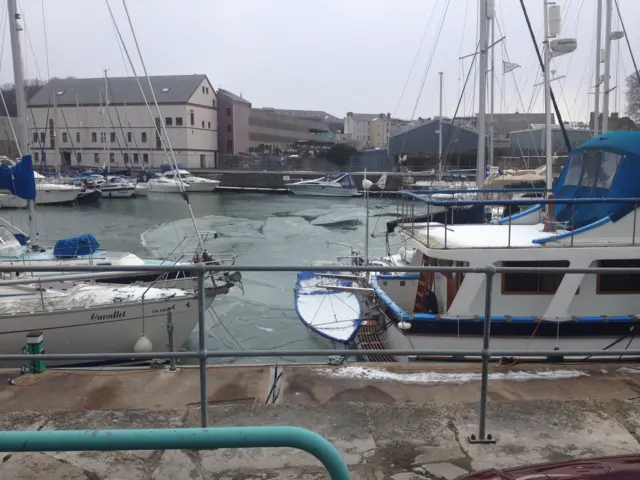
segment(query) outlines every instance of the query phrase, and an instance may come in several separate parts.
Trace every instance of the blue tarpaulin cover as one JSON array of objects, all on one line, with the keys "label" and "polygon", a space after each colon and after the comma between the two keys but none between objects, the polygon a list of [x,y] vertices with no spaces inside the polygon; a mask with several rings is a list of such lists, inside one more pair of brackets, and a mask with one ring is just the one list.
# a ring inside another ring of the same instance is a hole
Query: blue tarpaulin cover
[{"label": "blue tarpaulin cover", "polygon": [[36,190],[34,174],[31,155],[25,155],[19,163],[12,167],[6,166],[0,166],[0,189],[4,190],[8,190],[13,194],[21,198],[28,200],[35,200],[36,196]]},{"label": "blue tarpaulin cover", "polygon": [[[165,163],[161,165],[161,172],[164,173],[169,171],[176,170],[175,165]],[[184,169],[184,164],[181,163],[177,163],[178,170],[179,169]]]},{"label": "blue tarpaulin cover", "polygon": [[54,256],[58,258],[72,258],[78,256],[93,254],[98,249],[100,245],[93,235],[85,234],[76,237],[58,240],[54,247]]}]

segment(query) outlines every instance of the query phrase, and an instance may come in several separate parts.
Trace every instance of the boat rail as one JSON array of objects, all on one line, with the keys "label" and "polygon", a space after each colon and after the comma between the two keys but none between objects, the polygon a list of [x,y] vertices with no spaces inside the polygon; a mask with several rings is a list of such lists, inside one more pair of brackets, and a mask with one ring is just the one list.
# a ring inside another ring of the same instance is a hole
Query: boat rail
[{"label": "boat rail", "polygon": [[[209,240],[218,238],[218,233],[215,231],[201,231],[200,235],[196,234],[185,235],[180,241],[162,260],[163,264],[167,262],[175,263],[183,261],[186,257],[190,262],[197,255],[202,255],[201,245],[205,245]],[[237,258],[235,254],[231,253],[208,253],[211,258],[210,262],[216,262],[220,265],[234,266]],[[189,245],[195,239],[195,245]]]},{"label": "boat rail", "polygon": [[[151,272],[155,273],[185,271],[196,275],[198,280],[198,351],[175,351],[171,313],[167,313],[168,352],[101,353],[97,352],[35,355],[0,353],[0,360],[7,362],[46,361],[82,361],[105,360],[118,361],[171,359],[170,369],[175,370],[175,359],[197,359],[199,363],[201,424],[204,429],[208,426],[206,361],[210,358],[301,357],[333,357],[337,352],[333,349],[293,350],[207,350],[205,340],[206,335],[205,314],[206,310],[204,281],[205,275],[223,272],[226,267],[219,265],[192,264],[188,265],[126,266],[12,266],[12,271],[41,273],[50,272],[70,272],[89,277],[93,274],[120,272]],[[486,276],[483,324],[483,342],[481,350],[367,350],[367,355],[481,357],[480,412],[477,432],[470,432],[469,440],[478,443],[491,443],[495,440],[486,432],[487,403],[489,361],[493,357],[558,357],[558,351],[526,350],[490,350],[493,276],[497,274],[509,273],[616,274],[640,274],[640,268],[591,267],[587,268],[551,267],[498,267],[491,265],[483,267],[409,266],[360,266],[347,265],[340,267],[343,272],[397,273],[449,272],[482,274]],[[331,272],[334,266],[308,265],[292,266],[237,265],[234,269],[240,272]],[[569,357],[640,357],[640,350],[609,350],[562,351],[563,355]],[[0,432],[0,448],[19,448],[15,441],[8,442],[16,432]],[[348,349],[340,352],[341,357],[355,357],[363,355],[361,351]],[[33,283],[33,279],[9,280],[10,284]],[[9,272],[10,268],[0,266],[0,273]],[[5,285],[8,281],[0,281],[0,286]],[[56,444],[58,450],[65,449]],[[86,444],[82,444],[82,449],[86,449]]]},{"label": "boat rail", "polygon": [[[588,225],[568,230],[570,224],[574,225],[576,205],[608,204],[633,204],[633,217],[627,242],[616,237],[616,244],[621,246],[628,245],[635,246],[637,242],[637,219],[640,197],[621,198],[533,198],[507,199],[503,198],[481,198],[477,199],[461,198],[445,199],[432,197],[435,194],[468,195],[477,197],[493,195],[520,193],[542,193],[543,189],[489,189],[477,190],[452,189],[442,190],[400,191],[397,207],[397,225],[403,229],[403,233],[431,248],[430,229],[444,227],[444,245],[440,244],[438,248],[449,248],[448,235],[449,227],[455,224],[448,221],[448,212],[455,208],[477,206],[493,207],[498,206],[529,206],[530,208],[492,222],[508,226],[507,245],[485,246],[481,248],[515,248],[512,242],[512,228],[514,220],[541,209],[546,205],[572,205],[571,220],[562,222],[551,219],[543,220],[547,228],[541,234],[541,238],[532,240],[532,244],[546,244],[557,245],[556,241],[569,239],[569,242],[560,245],[574,247],[576,235],[611,221],[610,217],[606,216]],[[437,213],[436,207],[443,208],[445,212],[443,225],[427,221],[424,223],[416,222],[416,218],[424,217],[428,218]],[[416,205],[427,205],[426,215],[416,212]],[[423,229],[426,234],[426,239],[417,237]],[[556,234],[558,227],[562,227],[563,232]]]}]

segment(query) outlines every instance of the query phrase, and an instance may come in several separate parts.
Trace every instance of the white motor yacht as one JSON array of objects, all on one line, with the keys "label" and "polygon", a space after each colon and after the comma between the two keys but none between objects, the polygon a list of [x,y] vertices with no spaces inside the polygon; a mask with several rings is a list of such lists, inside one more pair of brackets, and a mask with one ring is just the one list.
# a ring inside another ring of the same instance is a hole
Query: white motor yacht
[{"label": "white motor yacht", "polygon": [[172,174],[170,177],[161,176],[152,178],[148,182],[148,191],[152,193],[181,193],[181,183],[183,189],[190,192],[190,186],[177,177]]},{"label": "white motor yacht", "polygon": [[288,190],[297,195],[322,196],[347,197],[360,196],[357,187],[349,173],[337,172],[339,173],[328,173],[324,176],[313,180],[304,180],[287,184],[285,186]]},{"label": "white motor yacht", "polygon": [[175,177],[179,177],[184,184],[188,185],[188,192],[212,192],[222,183],[217,179],[211,179],[192,175],[189,171],[182,169],[165,172],[162,176],[170,180],[174,180]]}]

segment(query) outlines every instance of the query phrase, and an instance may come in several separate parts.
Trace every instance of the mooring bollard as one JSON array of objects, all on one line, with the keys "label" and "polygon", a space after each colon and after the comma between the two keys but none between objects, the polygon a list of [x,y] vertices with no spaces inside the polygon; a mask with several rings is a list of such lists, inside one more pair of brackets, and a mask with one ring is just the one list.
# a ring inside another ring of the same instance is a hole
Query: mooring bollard
[{"label": "mooring bollard", "polygon": [[[32,355],[38,355],[44,353],[44,342],[43,333],[39,331],[29,332],[26,337],[27,341],[27,354]],[[30,373],[37,374],[45,372],[45,364],[44,360],[33,360],[29,362],[29,367]]]},{"label": "mooring bollard", "polygon": [[[175,348],[174,341],[174,326],[172,318],[172,311],[168,309],[167,316],[167,321],[168,343],[169,353],[174,353]],[[170,364],[169,371],[172,372],[176,372],[176,358],[171,356],[170,360]]]}]

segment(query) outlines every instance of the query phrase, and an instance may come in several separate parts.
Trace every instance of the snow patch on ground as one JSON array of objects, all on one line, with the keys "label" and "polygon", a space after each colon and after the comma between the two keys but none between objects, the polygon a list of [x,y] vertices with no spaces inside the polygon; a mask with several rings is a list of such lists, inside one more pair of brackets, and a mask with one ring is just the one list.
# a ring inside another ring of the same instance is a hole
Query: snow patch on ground
[{"label": "snow patch on ground", "polygon": [[[379,369],[355,366],[349,366],[336,369],[319,369],[320,374],[336,377],[370,380],[387,380],[413,384],[461,384],[481,380],[481,373],[448,373],[434,372],[402,373]],[[577,370],[541,370],[537,371],[512,371],[488,374],[490,380],[524,381],[539,380],[558,380],[588,376],[585,371]],[[640,369],[635,372],[640,374]]]}]

